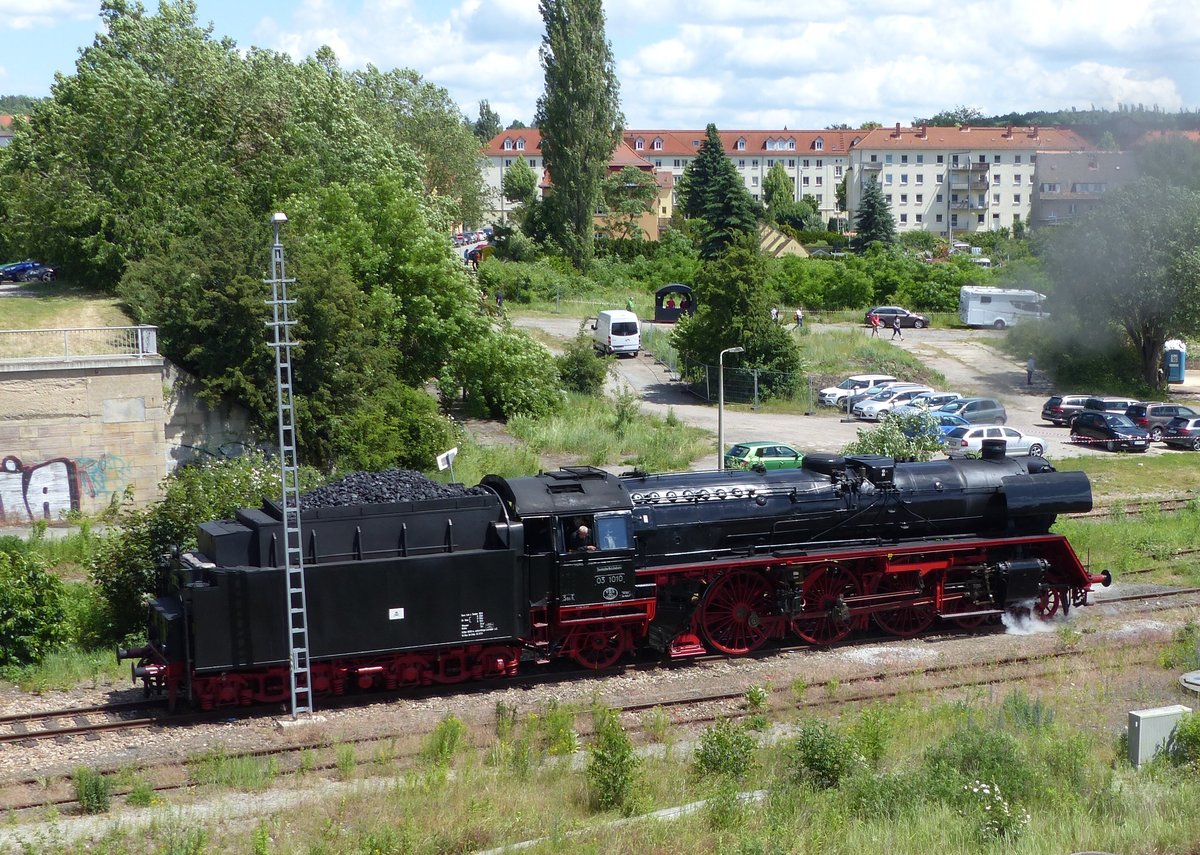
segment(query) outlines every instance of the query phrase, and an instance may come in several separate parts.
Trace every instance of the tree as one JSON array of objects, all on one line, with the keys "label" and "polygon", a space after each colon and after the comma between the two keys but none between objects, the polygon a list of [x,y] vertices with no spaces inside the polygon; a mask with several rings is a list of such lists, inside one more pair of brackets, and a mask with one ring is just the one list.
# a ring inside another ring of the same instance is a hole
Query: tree
[{"label": "tree", "polygon": [[777,293],[768,284],[767,261],[758,248],[757,235],[743,234],[717,259],[708,261],[697,276],[694,292],[698,309],[693,317],[682,320],[672,335],[672,342],[686,361],[716,366],[720,350],[732,346],[745,347],[743,365],[763,369],[762,389],[769,393],[784,395],[793,391],[801,365],[800,354],[790,333],[770,319],[770,310],[777,300]]},{"label": "tree", "polygon": [[479,102],[479,112],[478,117],[472,126],[472,130],[481,144],[485,145],[501,131],[502,127],[498,114],[491,108],[488,100],[484,99]]},{"label": "tree", "polygon": [[860,252],[866,249],[871,243],[878,241],[890,245],[896,241],[895,223],[884,195],[877,181],[872,177],[864,186],[855,220],[855,226],[857,233],[852,240],[851,245],[854,250]]},{"label": "tree", "polygon": [[868,120],[861,123],[859,127],[863,130],[871,130],[880,128],[882,126],[880,122],[873,120]]},{"label": "tree", "polygon": [[653,211],[655,202],[658,197],[658,185],[653,175],[631,166],[627,166],[605,178],[601,185],[601,193],[605,214],[604,232],[615,240],[641,239],[646,235],[637,221],[645,214]]},{"label": "tree", "polygon": [[1139,357],[1143,381],[1148,387],[1162,389],[1159,373],[1165,339],[1195,329],[1200,322],[1200,237],[1200,193],[1171,186],[1152,178],[1142,178],[1105,196],[1104,204],[1061,232],[1056,231],[1045,260],[1056,283],[1054,312],[1077,318],[1083,326],[1118,324],[1124,329]]},{"label": "tree", "polygon": [[1097,146],[1100,150],[1107,151],[1117,151],[1121,148],[1110,130],[1105,130]]},{"label": "tree", "polygon": [[977,124],[984,120],[984,115],[978,109],[964,105],[959,105],[952,109],[939,112],[929,119],[914,118],[913,126],[923,125],[953,127],[957,126]]},{"label": "tree", "polygon": [[530,219],[539,203],[538,192],[538,176],[523,157],[516,157],[513,162],[512,166],[505,170],[501,183],[501,191],[505,200],[517,207],[513,214],[526,234],[531,236]]},{"label": "tree", "polygon": [[696,159],[685,169],[681,188],[686,216],[703,220],[698,229],[702,257],[713,259],[741,234],[754,232],[757,224],[757,215],[754,202],[730,159],[726,156],[716,126],[710,123]]},{"label": "tree", "polygon": [[621,134],[623,119],[619,105],[619,87],[610,45],[605,35],[605,18],[601,0],[540,0],[539,7],[546,29],[539,53],[545,74],[545,89],[537,104],[535,120],[541,131],[543,153],[552,184],[551,202],[561,228],[560,241],[577,268],[588,268],[593,254],[593,216],[605,172]]},{"label": "tree", "polygon": [[775,212],[776,207],[782,203],[795,201],[795,189],[794,182],[788,175],[782,161],[776,161],[770,169],[763,181],[763,198],[769,214],[778,222]]},{"label": "tree", "polygon": [[1165,183],[1194,190],[1200,190],[1200,142],[1195,142],[1183,137],[1169,137],[1146,144],[1141,150],[1138,156],[1138,162],[1143,174],[1160,180]]}]

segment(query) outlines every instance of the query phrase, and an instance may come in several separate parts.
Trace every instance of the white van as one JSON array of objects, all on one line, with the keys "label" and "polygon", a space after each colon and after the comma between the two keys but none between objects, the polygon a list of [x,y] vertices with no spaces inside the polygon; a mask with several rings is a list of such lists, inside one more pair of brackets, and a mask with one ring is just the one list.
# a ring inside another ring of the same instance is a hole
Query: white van
[{"label": "white van", "polygon": [[1049,314],[1043,311],[1042,306],[1045,296],[1039,292],[1023,289],[1009,289],[980,286],[965,286],[960,289],[960,302],[959,309],[960,319],[964,324],[974,327],[992,327],[996,329],[1004,329],[1024,319],[1048,318]]},{"label": "white van", "polygon": [[597,353],[603,355],[627,355],[636,357],[640,349],[640,326],[637,316],[632,312],[624,310],[607,310],[600,312],[593,326],[593,346]]}]

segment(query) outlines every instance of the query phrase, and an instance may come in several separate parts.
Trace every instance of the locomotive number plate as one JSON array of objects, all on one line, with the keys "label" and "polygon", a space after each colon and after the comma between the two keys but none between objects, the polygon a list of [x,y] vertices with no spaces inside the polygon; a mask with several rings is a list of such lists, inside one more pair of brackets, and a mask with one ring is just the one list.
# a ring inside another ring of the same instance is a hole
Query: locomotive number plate
[{"label": "locomotive number plate", "polygon": [[398,608],[391,608],[388,612],[388,620],[403,620],[405,617],[405,609],[402,607]]}]

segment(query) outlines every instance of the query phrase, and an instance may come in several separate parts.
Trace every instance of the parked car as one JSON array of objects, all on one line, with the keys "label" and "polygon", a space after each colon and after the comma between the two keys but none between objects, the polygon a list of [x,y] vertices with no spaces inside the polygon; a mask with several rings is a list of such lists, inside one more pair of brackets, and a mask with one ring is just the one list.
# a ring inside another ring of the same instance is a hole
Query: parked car
[{"label": "parked car", "polygon": [[1189,449],[1200,451],[1200,416],[1178,416],[1173,419],[1163,428],[1162,441],[1169,446]]},{"label": "parked car", "polygon": [[875,314],[880,320],[880,326],[886,328],[891,327],[895,318],[899,318],[901,327],[920,329],[929,326],[930,320],[927,316],[912,312],[902,307],[896,306],[877,306],[867,311],[864,316],[864,323],[870,326],[870,315]]},{"label": "parked car", "polygon": [[945,439],[947,453],[978,452],[982,451],[984,439],[997,439],[1006,441],[1006,453],[1010,455],[1023,455],[1042,456],[1047,445],[1043,438],[1022,433],[1014,428],[1003,426],[969,426],[954,428],[948,432]]},{"label": "parked car", "polygon": [[35,260],[27,260],[0,265],[0,281],[28,282],[33,281],[52,281],[56,279],[57,271],[52,267]]},{"label": "parked car", "polygon": [[927,391],[914,396],[906,403],[895,407],[892,412],[893,415],[906,415],[935,409],[945,404],[962,397],[958,392]]},{"label": "parked car", "polygon": [[971,426],[969,422],[959,416],[949,413],[933,411],[919,411],[905,415],[901,415],[898,408],[893,414],[895,418],[903,420],[901,430],[904,435],[910,438],[915,438],[919,436],[928,436],[942,441],[946,435],[955,428]]},{"label": "parked car", "polygon": [[903,387],[898,385],[884,390],[869,398],[856,403],[851,413],[853,417],[866,420],[879,421],[887,417],[896,406],[904,404],[917,395],[930,391],[929,387]]},{"label": "parked car", "polygon": [[1071,424],[1071,437],[1072,441],[1104,448],[1109,451],[1126,450],[1145,452],[1149,445],[1149,433],[1133,424],[1131,420],[1123,414],[1091,410],[1084,410],[1077,414]]},{"label": "parked car", "polygon": [[1007,413],[1004,405],[994,398],[980,397],[969,397],[954,400],[938,408],[936,412],[948,412],[960,416],[972,424],[987,424],[1004,425],[1007,420]]},{"label": "parked car", "polygon": [[1139,403],[1136,399],[1114,396],[1105,396],[1101,397],[1093,396],[1085,400],[1083,409],[1105,412],[1124,414],[1129,407]]},{"label": "parked car", "polygon": [[803,453],[787,444],[772,441],[739,443],[732,446],[724,453],[724,467],[731,469],[747,469],[760,467],[766,469],[800,468],[803,458]]},{"label": "parked car", "polygon": [[1162,440],[1164,435],[1164,429],[1175,417],[1185,417],[1190,418],[1200,416],[1193,408],[1184,405],[1168,403],[1138,403],[1127,408],[1125,414],[1134,424],[1149,432],[1151,441],[1157,442]]},{"label": "parked car", "polygon": [[1089,394],[1068,394],[1064,395],[1053,395],[1043,404],[1041,414],[1042,419],[1056,425],[1068,426],[1075,414],[1084,409],[1086,401],[1096,396]]},{"label": "parked car", "polygon": [[876,374],[861,374],[859,375],[851,375],[835,386],[824,388],[818,393],[818,402],[827,406],[844,406],[845,398],[852,392],[870,387],[880,382],[897,380],[890,375]]},{"label": "parked car", "polygon": [[852,414],[855,406],[861,402],[888,390],[913,388],[920,389],[928,388],[918,384],[895,380],[891,380],[878,383],[863,389],[854,391],[843,400],[842,406],[848,414]]}]

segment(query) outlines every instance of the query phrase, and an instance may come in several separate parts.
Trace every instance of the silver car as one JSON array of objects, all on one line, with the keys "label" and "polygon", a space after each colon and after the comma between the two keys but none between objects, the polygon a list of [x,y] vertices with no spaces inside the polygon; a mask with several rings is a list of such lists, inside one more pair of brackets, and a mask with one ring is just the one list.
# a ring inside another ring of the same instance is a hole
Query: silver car
[{"label": "silver car", "polygon": [[948,432],[945,438],[946,453],[953,454],[982,451],[984,439],[1004,440],[1006,444],[1006,453],[1010,455],[1025,455],[1040,456],[1044,454],[1046,443],[1043,438],[1026,434],[1013,428],[1004,426],[980,426],[958,427]]},{"label": "silver car", "polygon": [[887,417],[895,407],[905,404],[915,396],[931,391],[928,387],[915,386],[911,387],[894,386],[880,392],[871,398],[859,402],[853,407],[852,415],[857,418],[874,421],[879,421]]}]

